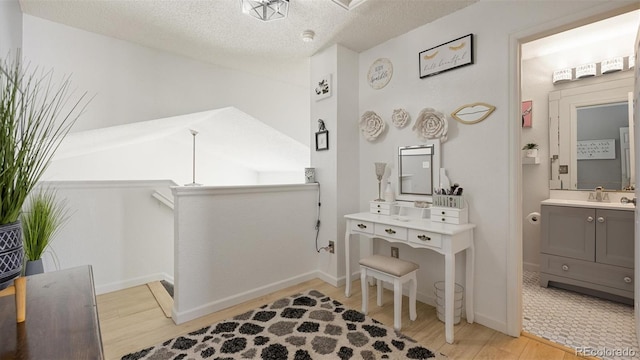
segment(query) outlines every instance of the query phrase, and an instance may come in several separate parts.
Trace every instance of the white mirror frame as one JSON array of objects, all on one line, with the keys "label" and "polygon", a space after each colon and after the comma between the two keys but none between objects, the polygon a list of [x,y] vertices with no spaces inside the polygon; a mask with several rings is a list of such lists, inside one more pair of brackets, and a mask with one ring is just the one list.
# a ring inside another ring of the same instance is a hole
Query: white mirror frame
[{"label": "white mirror frame", "polygon": [[[628,101],[628,91],[633,88],[633,77],[627,77],[602,83],[587,85],[549,92],[549,155],[552,159],[557,156],[556,160],[551,160],[550,190],[576,190],[577,178],[577,160],[575,152],[576,144],[576,130],[577,108],[582,106],[603,104]],[[569,172],[565,174],[559,174],[559,167],[562,163],[569,165]],[[611,190],[622,191],[621,189],[607,189]],[[561,188],[558,184],[562,184]]]}]

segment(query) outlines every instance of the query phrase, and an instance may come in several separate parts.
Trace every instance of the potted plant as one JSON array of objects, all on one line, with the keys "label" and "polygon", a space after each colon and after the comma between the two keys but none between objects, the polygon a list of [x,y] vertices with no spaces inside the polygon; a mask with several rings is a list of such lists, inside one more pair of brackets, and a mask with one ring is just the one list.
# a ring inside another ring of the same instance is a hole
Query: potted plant
[{"label": "potted plant", "polygon": [[526,151],[525,152],[525,156],[527,157],[534,158],[538,156],[538,144],[534,143],[528,143],[523,146],[522,150]]},{"label": "potted plant", "polygon": [[19,220],[21,209],[27,197],[41,177],[58,147],[86,106],[86,93],[79,96],[77,101],[70,102],[71,94],[69,77],[64,77],[57,86],[51,70],[47,72],[23,67],[20,52],[13,57],[9,56],[0,61],[0,290],[10,285],[21,272],[23,260],[23,248],[21,226]]},{"label": "potted plant", "polygon": [[25,275],[30,275],[44,272],[42,261],[42,255],[50,243],[53,237],[68,218],[68,210],[66,200],[62,201],[57,200],[54,190],[40,190],[31,196],[21,214],[20,220],[22,225],[24,252],[26,259]]}]

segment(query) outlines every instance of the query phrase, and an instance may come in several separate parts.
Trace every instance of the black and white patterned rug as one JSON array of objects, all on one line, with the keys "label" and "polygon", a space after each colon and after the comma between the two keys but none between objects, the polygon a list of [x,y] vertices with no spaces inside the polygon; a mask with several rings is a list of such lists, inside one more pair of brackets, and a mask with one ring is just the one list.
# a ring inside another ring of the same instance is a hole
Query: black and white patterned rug
[{"label": "black and white patterned rug", "polygon": [[340,303],[317,291],[311,290],[305,293],[293,295],[221,322],[122,357],[123,360],[216,359],[291,359],[295,360],[312,359],[412,359],[445,358],[442,354],[437,354],[391,328],[357,311],[346,308]]}]

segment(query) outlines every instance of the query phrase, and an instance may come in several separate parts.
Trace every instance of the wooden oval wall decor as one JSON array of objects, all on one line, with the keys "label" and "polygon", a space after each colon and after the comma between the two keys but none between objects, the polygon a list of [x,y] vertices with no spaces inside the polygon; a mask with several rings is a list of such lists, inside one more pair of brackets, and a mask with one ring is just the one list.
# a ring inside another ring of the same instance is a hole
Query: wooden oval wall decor
[{"label": "wooden oval wall decor", "polygon": [[390,60],[385,58],[379,58],[370,66],[367,77],[367,81],[371,87],[377,90],[382,88],[386,86],[392,78],[393,72],[393,66]]}]

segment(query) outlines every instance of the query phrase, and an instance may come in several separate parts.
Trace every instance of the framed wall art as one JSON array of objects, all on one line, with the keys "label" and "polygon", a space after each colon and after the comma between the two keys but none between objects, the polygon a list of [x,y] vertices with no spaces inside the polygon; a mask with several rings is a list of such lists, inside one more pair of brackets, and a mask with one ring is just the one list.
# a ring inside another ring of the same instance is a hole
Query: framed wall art
[{"label": "framed wall art", "polygon": [[523,101],[521,110],[522,126],[524,128],[531,128],[532,126],[532,102],[533,101],[529,100],[527,101]]},{"label": "framed wall art", "polygon": [[317,151],[329,150],[329,145],[328,130],[323,130],[315,133],[316,152]]},{"label": "framed wall art", "polygon": [[313,88],[314,98],[317,101],[327,98],[331,96],[331,74],[329,74],[324,76],[317,80]]},{"label": "framed wall art", "polygon": [[423,78],[435,75],[450,70],[472,64],[474,63],[473,48],[473,34],[469,34],[423,51],[419,53],[419,77]]},{"label": "framed wall art", "polygon": [[370,86],[374,89],[378,90],[384,88],[388,84],[391,79],[393,75],[393,66],[390,60],[385,58],[379,58],[373,62],[369,69],[367,76],[367,81]]}]

